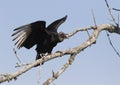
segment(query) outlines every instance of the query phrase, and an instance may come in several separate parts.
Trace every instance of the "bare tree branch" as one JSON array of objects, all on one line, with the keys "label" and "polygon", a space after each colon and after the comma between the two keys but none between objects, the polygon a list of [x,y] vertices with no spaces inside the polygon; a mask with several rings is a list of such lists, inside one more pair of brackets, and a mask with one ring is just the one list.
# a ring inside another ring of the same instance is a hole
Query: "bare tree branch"
[{"label": "bare tree branch", "polygon": [[78,32],[80,31],[84,31],[93,29],[94,30],[93,32],[87,41],[76,47],[62,51],[54,53],[50,55],[45,56],[38,60],[37,60],[26,66],[20,70],[14,73],[0,75],[0,83],[7,81],[9,81],[13,79],[15,79],[19,76],[26,72],[35,66],[41,63],[46,62],[55,58],[62,57],[60,56],[66,55],[70,55],[75,54],[74,56],[79,53],[83,51],[85,49],[93,44],[95,44],[96,41],[101,31],[106,30],[111,33],[115,33],[120,34],[120,28],[117,27],[113,25],[107,24],[104,24],[97,26],[97,30],[95,26],[85,27],[87,28],[82,28],[78,29],[67,35],[68,38],[72,36]]},{"label": "bare tree branch", "polygon": [[77,54],[71,54],[70,58],[63,66],[60,70],[56,73],[53,72],[53,74],[52,78],[50,78],[42,85],[49,85],[51,83],[61,75],[73,62],[76,55]]}]

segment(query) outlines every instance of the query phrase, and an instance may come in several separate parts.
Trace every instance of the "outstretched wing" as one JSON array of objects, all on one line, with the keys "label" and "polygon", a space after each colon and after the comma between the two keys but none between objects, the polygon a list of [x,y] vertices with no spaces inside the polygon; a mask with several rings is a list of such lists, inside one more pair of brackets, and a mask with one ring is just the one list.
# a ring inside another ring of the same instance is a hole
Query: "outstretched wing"
[{"label": "outstretched wing", "polygon": [[63,23],[64,23],[67,18],[67,14],[66,16],[62,18],[57,20],[50,24],[47,28],[48,31],[57,32],[58,27]]},{"label": "outstretched wing", "polygon": [[15,45],[17,45],[17,48],[20,48],[24,46],[25,47],[29,49],[30,48],[35,45],[38,41],[39,40],[43,38],[43,35],[44,37],[47,33],[45,27],[45,23],[46,25],[45,21],[36,21],[38,22],[33,22],[33,23],[22,26],[13,30],[16,32],[12,34],[12,36],[16,37],[12,40],[17,42],[15,42]]}]

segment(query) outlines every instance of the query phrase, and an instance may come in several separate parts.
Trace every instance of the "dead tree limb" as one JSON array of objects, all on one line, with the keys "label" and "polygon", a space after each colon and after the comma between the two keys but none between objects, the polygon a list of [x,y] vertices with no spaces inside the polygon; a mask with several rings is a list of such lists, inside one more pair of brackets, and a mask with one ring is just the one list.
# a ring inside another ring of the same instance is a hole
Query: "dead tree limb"
[{"label": "dead tree limb", "polygon": [[[55,58],[62,57],[60,56],[67,55],[74,55],[72,54],[76,55],[81,52],[85,49],[93,44],[95,44],[96,40],[97,40],[99,35],[101,31],[105,30],[111,33],[113,33],[120,34],[120,28],[119,28],[114,25],[107,24],[104,24],[97,26],[97,29],[96,26],[92,26],[84,28],[82,28],[78,29],[67,35],[68,38],[72,36],[78,32],[82,31],[93,30],[93,32],[90,36],[88,40],[84,42],[80,45],[76,47],[62,51],[54,53],[50,55],[45,56],[38,60],[37,60],[26,66],[20,70],[14,73],[4,74],[0,74],[0,83],[7,81],[9,81],[13,79],[15,79],[19,76],[26,72],[38,64],[43,63],[44,61],[44,63]],[[50,82],[46,82],[49,84],[44,84],[46,85],[50,84],[49,83]],[[64,72],[63,68],[61,71],[63,70]]]},{"label": "dead tree limb", "polygon": [[76,55],[77,54],[71,54],[70,58],[69,59],[58,72],[54,73],[53,71],[53,76],[50,78],[45,82],[44,83],[43,85],[49,85],[50,84],[62,74],[73,62]]}]

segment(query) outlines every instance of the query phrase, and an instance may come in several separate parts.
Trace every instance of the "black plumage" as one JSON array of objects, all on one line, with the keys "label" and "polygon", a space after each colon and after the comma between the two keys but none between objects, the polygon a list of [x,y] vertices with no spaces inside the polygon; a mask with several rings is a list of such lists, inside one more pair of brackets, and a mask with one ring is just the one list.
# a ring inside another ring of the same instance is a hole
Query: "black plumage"
[{"label": "black plumage", "polygon": [[42,57],[40,54],[45,53],[51,53],[52,50],[57,44],[58,43],[62,41],[66,38],[66,36],[63,32],[59,32],[59,34],[57,31],[58,27],[63,23],[64,23],[67,17],[68,16],[66,16],[62,18],[57,20],[52,23],[47,27],[46,26],[46,22],[44,21],[38,21],[22,26],[15,29],[13,30],[16,32],[11,35],[15,37],[14,38],[13,41],[17,41],[15,43],[16,46],[17,44],[17,48],[25,47],[25,48],[29,49],[33,47],[35,45],[36,45],[36,49],[37,53],[36,60]]}]

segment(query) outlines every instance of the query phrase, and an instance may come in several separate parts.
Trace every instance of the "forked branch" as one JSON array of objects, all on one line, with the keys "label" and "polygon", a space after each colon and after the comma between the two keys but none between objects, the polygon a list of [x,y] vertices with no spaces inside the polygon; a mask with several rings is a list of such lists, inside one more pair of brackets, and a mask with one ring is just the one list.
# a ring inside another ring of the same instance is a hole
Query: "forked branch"
[{"label": "forked branch", "polygon": [[[78,32],[82,31],[93,30],[93,32],[90,36],[89,39],[80,45],[79,45],[76,47],[62,51],[54,53],[50,55],[45,56],[38,60],[37,60],[26,66],[20,70],[16,72],[11,74],[12,73],[8,74],[4,74],[0,75],[0,83],[7,81],[9,81],[13,79],[15,79],[20,75],[21,75],[29,70],[35,66],[39,64],[44,62],[44,63],[55,58],[62,57],[60,56],[67,55],[73,55],[74,53],[74,57],[76,55],[85,49],[93,44],[95,44],[96,40],[97,40],[99,35],[101,31],[106,30],[111,33],[115,33],[120,34],[120,28],[117,27],[113,25],[107,24],[104,24],[97,26],[97,29],[96,28],[96,26],[92,26],[84,28],[82,28],[78,29],[67,35],[68,38],[72,36]],[[55,77],[53,78],[55,78],[59,76],[58,73],[60,72],[54,74]],[[63,67],[61,70],[61,74],[63,70],[64,71],[66,68]],[[49,83],[44,85],[47,85],[50,83],[48,81],[45,82]],[[70,65],[69,63],[68,66]],[[55,76],[56,75],[58,76]]]}]

